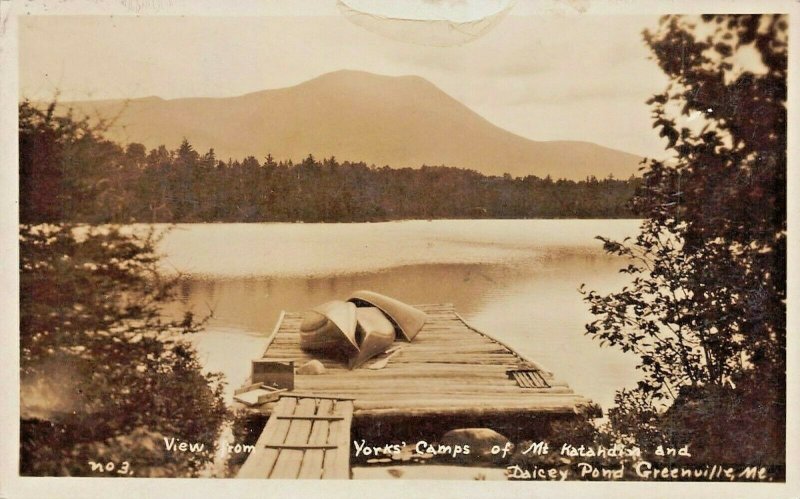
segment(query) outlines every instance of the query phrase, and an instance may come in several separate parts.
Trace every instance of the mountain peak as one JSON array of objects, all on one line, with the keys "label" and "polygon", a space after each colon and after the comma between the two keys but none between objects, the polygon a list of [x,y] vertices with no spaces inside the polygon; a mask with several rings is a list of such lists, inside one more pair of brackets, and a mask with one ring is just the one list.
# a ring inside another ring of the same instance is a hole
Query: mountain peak
[{"label": "mountain peak", "polygon": [[415,75],[398,75],[398,76],[379,74],[362,70],[348,69],[342,69],[325,73],[324,73],[308,81],[331,79],[370,79],[382,81],[391,80],[413,79],[421,81],[428,81],[423,78]]},{"label": "mountain peak", "polygon": [[151,148],[163,145],[175,149],[185,136],[198,151],[214,148],[220,158],[264,157],[269,154],[278,159],[302,160],[310,153],[317,157],[335,156],[340,159],[394,167],[419,167],[426,164],[470,168],[489,175],[509,173],[516,176],[534,175],[583,180],[586,176],[626,178],[637,171],[640,157],[585,142],[536,142],[514,134],[493,125],[424,78],[412,75],[390,76],[349,69],[331,72],[291,87],[263,91],[232,98],[116,101],[92,107],[102,115],[113,116],[123,112],[117,122],[121,128],[109,130],[109,138],[142,143]]},{"label": "mountain peak", "polygon": [[342,85],[390,85],[405,84],[403,85],[415,84],[438,89],[438,87],[426,79],[416,75],[384,75],[360,70],[344,69],[331,72],[325,73],[303,83],[297,86],[303,86],[313,84]]}]

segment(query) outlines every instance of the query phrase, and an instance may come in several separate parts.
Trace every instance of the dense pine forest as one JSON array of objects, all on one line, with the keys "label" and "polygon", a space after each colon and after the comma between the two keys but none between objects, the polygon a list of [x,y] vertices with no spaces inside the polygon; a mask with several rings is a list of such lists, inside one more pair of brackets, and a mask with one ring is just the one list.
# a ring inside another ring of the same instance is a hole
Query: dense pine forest
[{"label": "dense pine forest", "polygon": [[96,127],[70,116],[55,116],[54,106],[44,110],[24,102],[20,107],[20,182],[21,218],[22,223],[55,222],[124,223],[135,222],[354,222],[408,219],[471,218],[623,218],[633,216],[626,204],[636,190],[638,179],[589,178],[579,182],[535,177],[487,176],[471,170],[441,166],[397,169],[329,158],[319,160],[310,155],[303,162],[279,161],[269,156],[260,161],[252,156],[239,160],[217,158],[213,150],[201,154],[186,140],[174,151],[162,146],[149,151],[140,143],[121,145],[105,139]]}]

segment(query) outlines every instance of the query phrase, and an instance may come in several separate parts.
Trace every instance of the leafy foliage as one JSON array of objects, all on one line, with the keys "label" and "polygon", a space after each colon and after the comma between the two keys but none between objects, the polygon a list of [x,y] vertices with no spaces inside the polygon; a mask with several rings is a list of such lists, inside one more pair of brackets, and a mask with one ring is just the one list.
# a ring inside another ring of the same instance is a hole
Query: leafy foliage
[{"label": "leafy foliage", "polygon": [[[629,258],[631,263],[621,271],[632,275],[631,285],[608,295],[584,290],[585,297],[597,319],[586,326],[588,335],[638,355],[643,378],[634,392],[622,392],[610,421],[617,430],[636,431],[637,414],[641,425],[708,444],[702,435],[714,426],[747,428],[742,441],[731,441],[731,434],[712,433],[721,439],[703,455],[720,457],[725,447],[758,449],[774,463],[782,461],[785,434],[786,258],[786,121],[787,20],[785,16],[724,15],[696,18],[665,16],[656,32],[645,32],[645,39],[662,70],[671,78],[667,89],[650,100],[655,125],[674,157],[668,161],[651,161],[645,168],[642,184],[631,202],[635,211],[646,218],[636,239],[617,242],[602,238],[606,251]],[[769,420],[759,422],[751,416],[758,412]]]},{"label": "leafy foliage", "polygon": [[24,223],[52,223],[76,221],[99,223],[115,220],[120,214],[120,209],[128,203],[131,192],[127,190],[127,184],[134,174],[133,164],[122,155],[120,146],[103,138],[102,133],[107,125],[104,121],[91,126],[87,119],[77,119],[70,113],[61,117],[55,114],[56,104],[52,103],[45,109],[40,109],[24,101],[19,107],[19,137],[20,159],[19,169],[20,189],[20,220]]},{"label": "leafy foliage", "polygon": [[[89,475],[87,462],[110,453],[119,462],[131,460],[144,446],[150,448],[146,461],[131,462],[136,474],[159,474],[172,469],[179,475],[196,473],[212,456],[219,428],[226,415],[220,374],[203,374],[194,349],[182,338],[200,327],[190,315],[177,322],[163,321],[159,310],[172,296],[174,282],[160,276],[153,235],[141,236],[113,227],[74,227],[66,225],[20,226],[21,368],[23,430],[22,435],[22,472],[26,474]],[[203,452],[174,457],[166,453],[162,436],[206,444]]]},{"label": "leafy foliage", "polygon": [[[196,353],[184,337],[202,327],[189,313],[180,321],[164,321],[160,308],[173,299],[175,280],[163,277],[158,268],[157,237],[153,232],[115,226],[96,226],[47,223],[20,225],[20,337],[22,425],[21,436],[21,473],[29,475],[92,475],[89,460],[130,464],[131,473],[138,476],[183,476],[196,474],[212,457],[220,426],[227,415],[222,396],[221,374],[204,374]],[[50,111],[40,113],[22,105],[21,112],[20,158],[21,182],[33,197],[23,202],[22,216],[57,222],[67,210],[82,214],[101,209],[113,191],[92,182],[93,176],[113,167],[118,148],[99,137],[96,129],[68,117],[54,118]],[[205,444],[201,452],[177,454],[166,453],[163,437]]]}]

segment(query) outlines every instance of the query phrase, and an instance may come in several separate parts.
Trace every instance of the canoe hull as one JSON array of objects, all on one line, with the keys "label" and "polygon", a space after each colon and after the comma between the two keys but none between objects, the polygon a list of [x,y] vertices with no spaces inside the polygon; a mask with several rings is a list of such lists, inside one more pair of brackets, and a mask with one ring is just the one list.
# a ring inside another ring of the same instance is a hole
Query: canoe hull
[{"label": "canoe hull", "polygon": [[379,309],[374,307],[357,308],[357,329],[356,336],[359,346],[359,350],[358,354],[350,359],[348,366],[351,369],[358,368],[368,360],[386,351],[394,342],[396,333],[393,325]]},{"label": "canoe hull", "polygon": [[299,341],[301,349],[333,357],[347,356],[348,358],[358,353],[359,349],[356,339],[356,307],[351,303],[340,301],[330,301],[312,309],[305,314],[300,328]]},{"label": "canoe hull", "polygon": [[375,292],[364,290],[360,290],[353,293],[347,301],[355,303],[359,307],[369,306],[378,308],[388,317],[398,331],[398,337],[410,342],[422,328],[428,319],[427,314],[407,304],[395,299]]}]

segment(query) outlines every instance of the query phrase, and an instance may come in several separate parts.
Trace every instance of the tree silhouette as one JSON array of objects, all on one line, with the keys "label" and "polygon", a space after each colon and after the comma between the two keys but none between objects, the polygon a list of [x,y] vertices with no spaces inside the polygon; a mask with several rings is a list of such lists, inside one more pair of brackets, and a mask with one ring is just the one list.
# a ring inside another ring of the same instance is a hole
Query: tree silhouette
[{"label": "tree silhouette", "polygon": [[[722,15],[697,18],[665,16],[656,32],[645,32],[645,40],[662,70],[671,78],[667,89],[650,100],[655,125],[674,157],[669,162],[651,161],[645,168],[643,182],[632,201],[633,208],[646,218],[635,240],[618,242],[602,238],[606,251],[630,258],[630,265],[621,271],[632,275],[631,285],[605,296],[591,291],[585,297],[597,319],[587,325],[587,333],[601,341],[638,354],[644,377],[635,391],[621,391],[610,419],[620,433],[635,433],[656,424],[667,437],[693,440],[698,458],[732,460],[748,458],[772,464],[783,463],[785,431],[786,155],[786,107],[787,21],[785,16]],[[759,55],[748,61],[746,51]]]},{"label": "tree silhouette", "polygon": [[[20,333],[21,416],[20,474],[26,475],[95,475],[87,461],[132,463],[128,472],[135,476],[192,476],[212,459],[221,424],[227,413],[222,396],[221,375],[204,373],[195,352],[183,335],[196,331],[199,325],[189,315],[178,321],[162,320],[161,307],[173,299],[175,280],[160,274],[154,234],[137,234],[128,227],[68,224],[72,220],[103,222],[129,217],[138,196],[143,195],[137,184],[150,164],[157,169],[173,159],[164,149],[145,156],[145,149],[133,143],[124,149],[104,140],[87,122],[52,115],[53,106],[41,112],[24,103],[20,107],[21,220],[20,231]],[[166,452],[163,437],[204,443],[204,450],[190,455]],[[162,196],[147,201],[166,202]],[[124,476],[116,472],[104,476]]]}]

